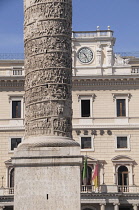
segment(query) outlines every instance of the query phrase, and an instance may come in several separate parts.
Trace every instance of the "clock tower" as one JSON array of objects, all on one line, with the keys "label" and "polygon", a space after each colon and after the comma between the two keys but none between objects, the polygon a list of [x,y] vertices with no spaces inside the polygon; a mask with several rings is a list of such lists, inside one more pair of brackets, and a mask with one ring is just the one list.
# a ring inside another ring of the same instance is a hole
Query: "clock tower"
[{"label": "clock tower", "polygon": [[111,28],[108,25],[108,30],[101,30],[98,26],[96,31],[78,32],[73,32],[73,56],[72,54],[73,60],[73,70],[76,75],[78,75],[79,70],[83,77],[84,76],[88,75],[88,72],[91,75],[101,75],[103,70],[105,69],[106,74],[111,75],[112,73],[112,66],[114,65],[113,54],[113,47],[115,43],[115,39],[113,36],[113,31],[109,29]]}]

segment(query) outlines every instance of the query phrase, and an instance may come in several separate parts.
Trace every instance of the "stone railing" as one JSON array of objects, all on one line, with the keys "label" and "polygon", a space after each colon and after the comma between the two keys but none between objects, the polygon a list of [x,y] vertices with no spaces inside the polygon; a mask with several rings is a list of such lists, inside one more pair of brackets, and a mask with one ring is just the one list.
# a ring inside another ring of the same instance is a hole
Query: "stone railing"
[{"label": "stone railing", "polygon": [[17,70],[13,70],[12,74],[13,72],[13,76],[19,76],[24,75],[24,70],[20,69],[15,69]]},{"label": "stone railing", "polygon": [[82,185],[81,189],[81,193],[93,193],[91,192],[100,193],[139,193],[139,186],[129,186],[113,185],[101,185],[96,188],[95,187],[94,185]]},{"label": "stone railing", "polygon": [[14,188],[5,188],[1,187],[0,190],[0,196],[3,196],[14,195]]},{"label": "stone railing", "polygon": [[84,38],[99,37],[112,37],[113,33],[113,31],[109,30],[100,30],[96,31],[73,31],[72,34],[72,38]]},{"label": "stone railing", "polygon": [[23,78],[25,74],[23,73],[25,72],[24,69],[25,68],[20,67],[22,68],[18,67],[20,68],[12,69],[14,68],[8,69],[0,69],[0,77],[1,77],[5,76],[4,77],[8,76],[12,77],[11,76],[15,77],[19,77],[23,76]]},{"label": "stone railing", "polygon": [[139,74],[139,66],[137,67],[132,67],[131,72],[133,74]]}]

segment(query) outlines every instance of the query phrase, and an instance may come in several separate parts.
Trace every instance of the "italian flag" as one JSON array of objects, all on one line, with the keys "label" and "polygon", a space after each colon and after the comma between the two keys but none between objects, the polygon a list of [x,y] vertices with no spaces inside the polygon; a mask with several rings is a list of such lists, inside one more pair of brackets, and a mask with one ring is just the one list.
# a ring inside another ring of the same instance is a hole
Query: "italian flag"
[{"label": "italian flag", "polygon": [[98,189],[98,163],[97,165],[96,163],[95,168],[92,179],[96,190],[97,187]]},{"label": "italian flag", "polygon": [[87,185],[87,155],[84,159],[84,163],[83,172],[83,184],[86,185]]}]

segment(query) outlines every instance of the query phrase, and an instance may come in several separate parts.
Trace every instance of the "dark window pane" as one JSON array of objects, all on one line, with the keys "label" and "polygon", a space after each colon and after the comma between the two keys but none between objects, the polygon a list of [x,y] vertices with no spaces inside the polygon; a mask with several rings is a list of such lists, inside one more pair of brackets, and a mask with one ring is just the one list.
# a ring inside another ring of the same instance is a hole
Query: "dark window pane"
[{"label": "dark window pane", "polygon": [[14,169],[12,169],[10,173],[10,188],[13,188],[14,186]]},{"label": "dark window pane", "polygon": [[81,100],[81,117],[90,117],[90,100]]},{"label": "dark window pane", "polygon": [[117,137],[117,148],[127,148],[127,137]]},{"label": "dark window pane", "polygon": [[21,101],[12,101],[12,118],[21,118]]},{"label": "dark window pane", "polygon": [[81,137],[81,149],[90,149],[91,147],[91,137]]},{"label": "dark window pane", "polygon": [[11,150],[14,150],[14,148],[17,148],[18,144],[21,143],[21,138],[11,138]]},{"label": "dark window pane", "polygon": [[117,117],[124,116],[126,116],[126,110],[125,103],[125,99],[117,99]]}]

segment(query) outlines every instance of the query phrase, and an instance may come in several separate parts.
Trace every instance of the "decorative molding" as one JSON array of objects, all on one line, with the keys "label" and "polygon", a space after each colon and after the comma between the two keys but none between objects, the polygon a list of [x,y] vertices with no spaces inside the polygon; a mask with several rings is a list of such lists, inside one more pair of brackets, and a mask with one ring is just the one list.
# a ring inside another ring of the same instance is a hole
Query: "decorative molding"
[{"label": "decorative molding", "polygon": [[9,99],[9,104],[12,99],[13,98],[23,98],[24,96],[24,94],[18,94],[14,93],[16,94],[10,94],[8,95]]},{"label": "decorative molding", "polygon": [[123,155],[119,155],[111,159],[111,160],[115,165],[119,164],[117,165],[121,164],[119,165],[126,164],[132,164],[136,161],[135,160],[128,156]]},{"label": "decorative molding", "polygon": [[14,87],[15,88],[19,88],[20,87],[24,88],[24,79],[17,80],[11,79],[9,80],[0,80],[0,87],[6,88],[10,88],[9,89]]},{"label": "decorative molding", "polygon": [[139,85],[139,78],[124,78],[126,79],[120,78],[116,78],[112,77],[111,79],[109,78],[99,78],[99,76],[95,78],[96,79],[90,77],[86,78],[78,77],[73,77],[73,87],[76,86],[74,87],[81,86],[100,86],[98,87],[103,86],[118,86],[125,85],[123,86],[127,85],[128,86]]},{"label": "decorative molding", "polygon": [[88,98],[86,97],[91,98],[92,98],[92,102],[94,102],[96,95],[94,94],[88,94],[90,93],[84,94],[85,93],[81,94],[77,94],[78,98],[78,102],[83,98]]},{"label": "decorative molding", "polygon": [[18,130],[23,131],[25,130],[25,127],[23,126],[1,126],[0,129],[0,131],[20,131]]},{"label": "decorative molding", "polygon": [[99,130],[101,129],[108,130],[112,129],[111,130],[119,129],[118,130],[128,129],[128,130],[132,129],[132,130],[134,129],[136,129],[134,130],[139,129],[139,124],[134,125],[136,124],[130,125],[132,124],[128,125],[106,125],[108,124],[104,125],[99,124],[101,125],[81,125],[73,124],[73,125],[72,129],[75,130],[80,129],[80,130],[84,129],[95,130],[95,129]]},{"label": "decorative molding", "polygon": [[129,102],[131,98],[131,94],[129,93],[112,93],[113,99],[114,102],[117,98],[118,97],[127,97]]}]

